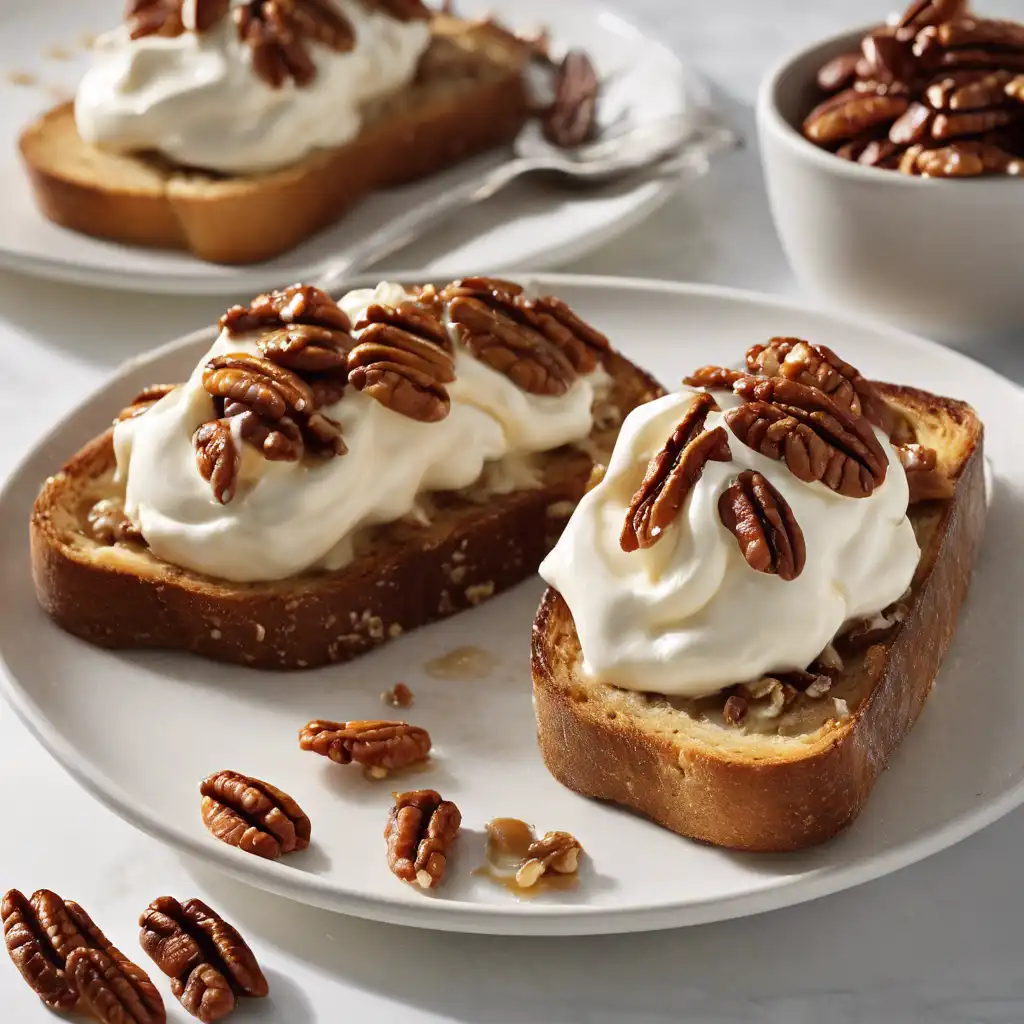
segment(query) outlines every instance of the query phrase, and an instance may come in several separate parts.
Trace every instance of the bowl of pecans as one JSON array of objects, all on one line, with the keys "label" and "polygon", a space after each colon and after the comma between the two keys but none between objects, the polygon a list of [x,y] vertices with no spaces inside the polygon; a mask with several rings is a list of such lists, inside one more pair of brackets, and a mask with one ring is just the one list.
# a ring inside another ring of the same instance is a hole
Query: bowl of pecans
[{"label": "bowl of pecans", "polygon": [[1014,264],[1024,245],[1024,24],[975,15],[967,0],[917,0],[883,25],[858,30],[818,43],[785,60],[763,81],[758,102],[758,124],[764,170],[775,223],[793,270],[801,282],[827,299],[955,344],[967,344],[984,333],[1024,326],[1024,296]]}]

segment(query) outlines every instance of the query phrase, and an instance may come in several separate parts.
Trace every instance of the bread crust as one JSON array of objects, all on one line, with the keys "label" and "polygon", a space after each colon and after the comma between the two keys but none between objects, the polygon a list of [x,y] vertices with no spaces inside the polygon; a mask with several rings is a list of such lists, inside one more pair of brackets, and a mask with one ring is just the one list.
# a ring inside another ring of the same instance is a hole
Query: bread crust
[{"label": "bread crust", "polygon": [[[398,534],[388,526],[380,543],[342,570],[262,584],[235,584],[214,580],[147,557],[119,565],[106,556],[114,549],[83,546],[68,525],[85,486],[113,468],[112,429],[89,443],[44,484],[33,510],[30,526],[31,561],[37,596],[43,608],[65,630],[92,643],[109,648],[162,648],[187,650],[210,658],[264,669],[293,670],[349,660],[409,630],[473,606],[533,575],[585,489],[594,461],[575,446],[557,450],[546,462],[542,487],[492,498],[485,504],[436,496],[441,504],[432,525]],[[623,413],[664,392],[653,378],[617,353],[608,352],[604,363],[614,382],[614,400]],[[615,437],[600,431],[600,446],[609,448]]]},{"label": "bread crust", "polygon": [[559,781],[577,793],[622,804],[687,837],[738,850],[783,852],[809,847],[833,837],[851,823],[863,807],[875,781],[921,712],[954,632],[957,612],[966,593],[986,514],[982,428],[974,412],[963,403],[908,388],[880,384],[888,401],[915,415],[941,416],[964,435],[953,498],[943,505],[940,521],[915,578],[909,613],[889,640],[870,649],[864,661],[872,682],[868,696],[849,718],[829,723],[798,756],[747,756],[694,741],[677,741],[607,712],[599,695],[610,688],[578,677],[579,642],[568,606],[554,589],[547,590],[533,627],[532,668],[539,743],[546,766]]},{"label": "bread crust", "polygon": [[222,264],[247,264],[268,260],[292,248],[339,219],[370,192],[426,177],[514,138],[528,117],[528,102],[522,72],[523,51],[510,36],[505,46],[487,27],[438,16],[433,47],[453,48],[457,41],[476,43],[476,49],[458,55],[478,72],[446,78],[443,68],[408,88],[409,102],[370,119],[358,137],[342,147],[317,151],[293,166],[258,176],[220,177],[176,167],[156,158],[103,153],[82,141],[75,128],[72,102],[51,109],[22,133],[19,146],[40,209],[49,220],[81,233],[135,245],[190,250],[199,258]]}]

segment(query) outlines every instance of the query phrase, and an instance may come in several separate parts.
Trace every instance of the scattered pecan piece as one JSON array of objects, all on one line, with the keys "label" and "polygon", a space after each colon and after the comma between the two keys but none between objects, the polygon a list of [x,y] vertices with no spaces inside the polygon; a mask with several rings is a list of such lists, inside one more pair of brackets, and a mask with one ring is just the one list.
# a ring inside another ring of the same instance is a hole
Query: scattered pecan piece
[{"label": "scattered pecan piece", "polygon": [[70,953],[67,960],[67,973],[80,997],[80,1002],[100,1024],[162,1024],[167,1018],[162,998],[146,973],[139,967],[126,959],[115,959],[101,949],[79,948]]},{"label": "scattered pecan piece", "polygon": [[555,145],[567,149],[574,148],[592,139],[595,133],[597,124],[597,110],[600,85],[596,70],[585,52],[578,50],[569,50],[558,69],[555,82],[555,99],[543,120],[542,125],[545,137]]},{"label": "scattered pecan piece", "polygon": [[268,994],[268,984],[250,948],[237,931],[214,911],[198,899],[191,899],[182,904],[170,897],[161,897],[151,903],[140,919],[140,944],[162,972],[170,978],[172,992],[187,1012],[206,1024],[220,1020],[235,1009],[238,997],[262,998]]},{"label": "scattered pecan piece", "polygon": [[185,26],[184,10],[187,0],[129,0],[126,12],[126,19],[132,40],[148,35],[171,37],[181,35],[188,28],[200,33],[208,31],[227,15],[231,0],[194,0],[194,25]]},{"label": "scattered pecan piece", "polygon": [[359,391],[364,391],[383,405],[406,417],[424,422],[437,422],[447,417],[450,410],[450,397],[445,385],[455,379],[453,358],[446,349],[447,339],[443,327],[426,308],[408,302],[397,308],[379,304],[371,305],[357,327],[361,332],[357,343],[348,355],[349,383]]},{"label": "scattered pecan piece", "polygon": [[87,521],[92,537],[100,543],[110,545],[117,543],[144,543],[141,531],[125,514],[123,503],[116,498],[98,500],[87,513]]},{"label": "scattered pecan piece", "polygon": [[355,762],[367,768],[388,771],[398,770],[426,759],[431,748],[431,740],[427,730],[401,722],[379,721],[335,722],[314,720],[302,728],[299,735],[300,749],[314,752],[342,765]]},{"label": "scattered pecan piece", "polygon": [[749,708],[749,701],[744,696],[737,694],[733,694],[726,699],[723,709],[723,717],[727,725],[735,726],[739,725],[746,716]]},{"label": "scattered pecan piece", "polygon": [[733,385],[745,374],[741,371],[713,365],[707,365],[699,368],[683,379],[683,384],[692,387],[714,390],[732,390]]},{"label": "scattered pecan piece", "polygon": [[550,873],[565,875],[575,874],[578,870],[580,857],[584,854],[582,846],[576,838],[567,832],[551,831],[532,843],[527,852],[527,858],[516,874],[516,883],[523,888],[529,888],[537,884],[544,875]]},{"label": "scattered pecan piece", "polygon": [[691,490],[702,474],[704,466],[708,461],[729,461],[731,457],[726,430],[720,427],[707,431],[704,426],[708,414],[717,407],[711,395],[703,392],[695,397],[674,432],[650,463],[641,486],[632,498],[620,539],[620,547],[627,552],[652,546],[677,516]]},{"label": "scattered pecan piece", "polygon": [[131,404],[122,410],[115,421],[115,423],[132,419],[147,412],[157,402],[175,389],[179,385],[165,384],[153,385],[143,389],[133,400]]},{"label": "scattered pecan piece", "polygon": [[909,487],[911,503],[930,500],[947,500],[952,497],[955,489],[955,481],[948,478],[938,466],[936,450],[915,443],[896,445],[896,452],[905,470]]},{"label": "scattered pecan piece", "polygon": [[389,706],[399,708],[406,708],[412,705],[414,698],[414,693],[406,684],[400,682],[387,691],[382,694],[382,701]]},{"label": "scattered pecan piece", "polygon": [[762,474],[745,470],[719,498],[719,513],[723,524],[735,537],[745,560],[755,571],[778,575],[781,580],[790,581],[800,576],[806,561],[806,548],[802,531],[787,500]]},{"label": "scattered pecan piece", "polygon": [[395,795],[395,803],[390,811],[384,834],[387,844],[388,865],[393,874],[402,880],[425,889],[438,885],[443,880],[448,854],[457,837],[461,823],[461,815],[455,804],[442,798],[435,790],[420,790]]},{"label": "scattered pecan piece", "polygon": [[226,504],[232,500],[241,459],[241,455],[227,420],[220,419],[204,423],[194,432],[193,439],[197,467],[202,478],[210,483],[215,500],[221,504]]},{"label": "scattered pecan piece", "polygon": [[309,42],[316,41],[338,52],[349,52],[355,45],[354,29],[346,17],[336,8],[331,0],[249,0],[234,10],[239,39],[251,48],[253,69],[272,88],[279,90],[290,77],[300,87],[310,84],[316,77],[317,71],[308,47]]},{"label": "scattered pecan piece", "polygon": [[766,378],[749,377],[737,382],[733,390],[745,400],[745,404],[725,413],[726,422],[740,440],[769,458],[784,461],[796,477],[807,482],[820,481],[832,490],[849,497],[867,497],[884,481],[888,462],[885,453],[867,420],[842,408],[823,392],[795,381],[780,377]]},{"label": "scattered pecan piece", "polygon": [[891,124],[907,110],[909,102],[905,96],[864,94],[853,90],[849,90],[827,100],[812,110],[803,123],[804,133],[810,140],[823,145],[830,145],[848,141],[875,127]]},{"label": "scattered pecan piece", "polygon": [[211,775],[201,783],[203,821],[210,832],[220,841],[266,859],[275,859],[283,854],[303,850],[309,845],[311,830],[309,818],[292,798],[269,783],[234,772],[225,770]]},{"label": "scattered pecan piece", "polygon": [[45,890],[35,893],[31,902],[18,890],[10,890],[4,897],[0,907],[7,950],[13,962],[26,982],[46,1005],[52,1009],[63,1011],[72,1011],[77,1001],[77,993],[66,973],[66,955],[70,950],[87,943],[76,932],[67,939],[59,928],[51,934],[47,929],[49,915],[40,912],[43,901],[59,901],[59,897]]}]

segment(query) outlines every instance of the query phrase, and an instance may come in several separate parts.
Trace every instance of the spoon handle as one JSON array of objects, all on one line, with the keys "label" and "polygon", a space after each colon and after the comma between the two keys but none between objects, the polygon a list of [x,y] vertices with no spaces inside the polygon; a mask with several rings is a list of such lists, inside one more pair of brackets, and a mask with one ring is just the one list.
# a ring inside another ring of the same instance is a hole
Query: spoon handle
[{"label": "spoon handle", "polygon": [[430,228],[442,222],[460,210],[494,195],[518,177],[532,169],[532,162],[521,159],[513,159],[488,171],[481,176],[469,179],[411,209],[374,232],[325,265],[315,283],[330,295],[340,291],[347,280],[366,267],[388,256],[421,236]]}]

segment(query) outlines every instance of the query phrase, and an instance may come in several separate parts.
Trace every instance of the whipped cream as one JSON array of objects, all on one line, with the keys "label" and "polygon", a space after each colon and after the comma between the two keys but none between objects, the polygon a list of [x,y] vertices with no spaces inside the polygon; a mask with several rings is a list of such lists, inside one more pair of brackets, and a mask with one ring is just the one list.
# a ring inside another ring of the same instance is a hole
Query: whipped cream
[{"label": "whipped cream", "polygon": [[[235,582],[276,580],[314,568],[338,568],[352,557],[352,538],[363,527],[390,522],[415,512],[424,492],[466,489],[505,465],[516,479],[529,486],[519,467],[526,456],[579,441],[591,433],[592,406],[610,381],[603,368],[577,378],[565,394],[555,397],[524,393],[504,375],[479,362],[461,345],[449,324],[455,346],[455,381],[447,386],[451,401],[450,415],[436,423],[415,422],[350,387],[340,401],[321,410],[341,423],[348,454],[318,463],[266,461],[251,445],[245,444],[234,498],[223,507],[214,500],[209,483],[200,476],[191,439],[196,428],[213,417],[213,401],[202,386],[202,367],[211,356],[231,352],[258,353],[257,334],[233,335],[223,331],[185,385],[168,394],[143,415],[119,424],[113,437],[119,477],[125,484],[125,513],[138,525],[154,556],[183,567]],[[396,305],[410,297],[399,285],[384,283],[374,290],[353,291],[339,302],[354,324],[372,302]]]},{"label": "whipped cream", "polygon": [[353,0],[332,0],[354,27],[355,48],[343,54],[315,41],[306,42],[318,72],[313,82],[299,88],[289,77],[279,89],[272,88],[253,69],[251,46],[239,39],[234,19],[229,15],[207,32],[187,31],[175,37],[149,35],[133,40],[125,24],[97,40],[93,65],[82,80],[74,103],[78,132],[85,141],[113,152],[157,151],[179,164],[230,174],[259,173],[295,163],[317,148],[342,146],[360,132],[363,106],[410,83],[431,36],[427,21],[402,22]]},{"label": "whipped cream", "polygon": [[[885,433],[875,430],[890,463],[884,483],[865,499],[840,496],[820,483],[802,483],[785,466],[749,448],[730,431],[721,411],[708,414],[705,428],[726,427],[733,461],[708,463],[679,514],[651,547],[626,554],[618,543],[627,511],[652,457],[658,453],[699,391],[687,388],[636,409],[625,420],[604,480],[585,496],[539,573],[562,595],[574,617],[587,674],[623,688],[688,697],[708,696],[729,685],[758,679],[767,673],[806,669],[848,620],[874,615],[902,596],[910,585],[920,553],[907,512],[909,492],[905,473]],[[806,541],[806,566],[791,582],[750,568],[735,538],[721,522],[717,503],[722,493],[745,468],[761,473],[789,502]],[[713,393],[723,411],[741,403],[730,391]]]}]

